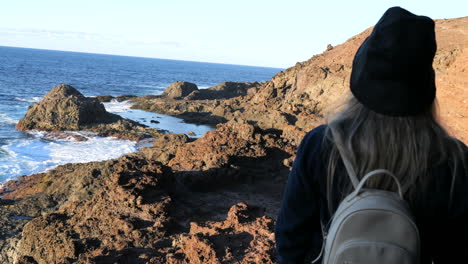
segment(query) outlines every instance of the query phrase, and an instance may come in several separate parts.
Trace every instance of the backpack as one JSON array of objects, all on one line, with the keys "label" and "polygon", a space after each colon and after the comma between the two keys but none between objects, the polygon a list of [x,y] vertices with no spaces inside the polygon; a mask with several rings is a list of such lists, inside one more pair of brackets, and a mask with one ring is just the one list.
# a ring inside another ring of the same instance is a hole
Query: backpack
[{"label": "backpack", "polygon": [[[419,263],[420,242],[418,229],[411,215],[408,204],[404,200],[401,186],[397,177],[387,170],[381,169],[372,171],[365,175],[360,182],[354,174],[351,165],[347,160],[343,159],[344,164],[352,181],[355,191],[348,195],[340,204],[333,216],[327,234],[323,225],[324,239],[321,255],[313,263],[317,261],[323,255],[322,264],[406,264]],[[376,189],[362,188],[368,179],[381,174],[388,175],[394,179],[398,188],[398,193]]]}]

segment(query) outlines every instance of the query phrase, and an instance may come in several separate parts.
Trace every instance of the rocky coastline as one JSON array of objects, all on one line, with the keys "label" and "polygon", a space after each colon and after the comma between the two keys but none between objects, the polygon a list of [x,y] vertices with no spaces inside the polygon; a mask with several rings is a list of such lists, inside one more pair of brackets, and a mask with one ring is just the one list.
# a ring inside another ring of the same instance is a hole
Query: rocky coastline
[{"label": "rocky coastline", "polygon": [[[47,172],[22,177],[6,183],[0,191],[0,263],[136,263],[276,263],[274,232],[275,218],[280,206],[282,193],[300,141],[308,131],[325,122],[329,112],[337,108],[347,92],[353,54],[372,29],[368,29],[340,45],[327,47],[325,52],[275,75],[272,80],[262,83],[243,83],[227,82],[205,89],[200,89],[194,84],[181,81],[174,83],[161,95],[86,98],[70,85],[57,85],[39,102],[31,106],[25,116],[17,125],[18,130],[41,130],[63,135],[64,131],[86,130],[101,135],[133,140],[152,139],[152,146],[143,148],[138,152],[107,161],[63,165]],[[436,20],[436,27],[439,48],[433,65],[437,72],[437,84],[441,118],[453,134],[468,144],[468,92],[466,88],[468,45],[468,17],[456,19]],[[196,140],[184,134],[173,134],[148,128],[138,123],[106,112],[101,103],[112,99],[132,101],[135,108],[179,117],[187,122],[217,126]]]}]

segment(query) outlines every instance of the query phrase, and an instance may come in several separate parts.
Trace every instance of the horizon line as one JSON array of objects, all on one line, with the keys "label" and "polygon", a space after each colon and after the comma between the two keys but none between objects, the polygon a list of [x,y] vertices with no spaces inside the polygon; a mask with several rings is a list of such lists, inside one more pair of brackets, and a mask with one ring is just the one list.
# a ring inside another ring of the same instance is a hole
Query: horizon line
[{"label": "horizon line", "polygon": [[108,53],[102,53],[88,52],[72,50],[64,50],[52,49],[38,48],[19,46],[9,46],[1,45],[0,43],[0,47],[12,48],[25,49],[40,50],[49,51],[66,52],[86,54],[102,55],[111,56],[130,57],[134,58],[153,59],[166,60],[177,61],[190,62],[199,63],[220,64],[224,65],[241,66],[247,67],[268,68],[282,70],[289,68],[295,66],[293,65],[286,68],[282,67],[263,66],[255,65],[236,64],[230,63],[213,62],[207,61],[199,61],[179,59],[162,58],[156,57],[148,57],[142,56],[128,55]]}]

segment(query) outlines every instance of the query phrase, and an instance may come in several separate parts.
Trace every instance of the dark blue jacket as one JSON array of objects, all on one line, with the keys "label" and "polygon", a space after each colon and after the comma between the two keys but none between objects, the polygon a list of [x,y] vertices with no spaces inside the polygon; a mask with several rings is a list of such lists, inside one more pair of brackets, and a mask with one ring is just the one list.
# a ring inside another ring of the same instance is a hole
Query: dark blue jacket
[{"label": "dark blue jacket", "polygon": [[[279,264],[292,263],[303,263],[307,259],[314,259],[321,250],[322,242],[320,219],[326,224],[330,218],[327,207],[325,166],[328,156],[326,147],[322,146],[326,126],[322,125],[312,130],[306,134],[298,148],[295,160],[284,191],[282,205],[277,220],[275,234]],[[452,206],[449,210],[449,196],[452,180],[452,172],[447,163],[432,169],[433,176],[427,186],[427,190],[415,201],[409,202],[419,230],[421,239],[421,264],[440,263],[468,263],[468,176],[465,169],[460,169],[456,179]],[[468,148],[463,144],[466,161],[468,157]],[[333,196],[333,200],[340,199]],[[463,164],[466,168],[468,164]]]}]

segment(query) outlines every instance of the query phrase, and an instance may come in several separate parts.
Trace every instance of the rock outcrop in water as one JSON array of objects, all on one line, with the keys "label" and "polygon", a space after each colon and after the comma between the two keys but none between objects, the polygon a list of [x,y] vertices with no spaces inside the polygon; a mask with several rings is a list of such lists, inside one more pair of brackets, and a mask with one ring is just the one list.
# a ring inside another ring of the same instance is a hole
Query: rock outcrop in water
[{"label": "rock outcrop in water", "polygon": [[[216,129],[195,140],[181,134],[166,134],[154,138],[152,146],[114,160],[81,164],[67,164],[45,173],[21,177],[16,181],[9,181],[0,193],[4,197],[0,201],[0,263],[7,263],[173,263],[275,263],[273,226],[280,204],[282,193],[298,144],[307,131],[322,122],[325,115],[346,92],[352,56],[360,44],[370,32],[370,28],[344,43],[278,74],[270,81],[244,89],[237,86],[242,95],[226,99],[202,97],[195,91],[184,99],[175,100],[158,96],[146,96],[135,99],[138,108],[179,116],[191,122],[218,124]],[[434,66],[438,75],[438,92],[442,116],[456,135],[467,143],[466,100],[466,57],[468,45],[468,18],[435,21],[439,47]],[[122,126],[118,131],[133,128]]]},{"label": "rock outcrop in water", "polygon": [[202,100],[227,99],[235,97],[247,95],[249,89],[258,86],[259,84],[258,82],[248,83],[237,82],[233,82],[227,81],[206,89],[202,89],[194,91],[184,98],[190,100]]},{"label": "rock outcrop in water", "polygon": [[109,113],[105,110],[104,106],[98,99],[86,97],[73,87],[66,84],[60,84],[47,93],[41,101],[31,106],[28,110],[24,118],[21,119],[15,127],[19,130],[63,131],[72,131],[85,130],[95,132],[102,136],[115,136],[121,138],[136,140],[152,136],[157,135],[158,131],[154,129],[146,129],[143,125],[121,117],[115,114]]},{"label": "rock outcrop in water", "polygon": [[115,96],[108,95],[104,95],[106,96],[97,96],[96,99],[97,99],[101,102],[111,102],[113,100],[117,100],[115,101],[120,102],[128,100],[133,98],[137,96],[131,95],[124,95],[113,97]]},{"label": "rock outcrop in water", "polygon": [[74,130],[79,130],[86,127],[101,123],[111,123],[123,119],[118,116],[107,112],[102,104],[95,98],[88,98],[84,96],[78,91],[70,85],[62,84],[55,87],[45,95],[43,99],[29,108],[24,118],[19,121],[17,125],[17,129],[22,130],[30,130],[34,129],[39,130],[53,131]]},{"label": "rock outcrop in water", "polygon": [[189,82],[181,81],[176,81],[166,88],[166,89],[161,96],[166,97],[174,99],[179,99],[184,97],[188,95],[192,92],[194,91],[198,91],[198,89],[197,85]]},{"label": "rock outcrop in water", "polygon": [[204,100],[227,99],[240,96],[243,96],[247,94],[249,89],[259,86],[259,82],[234,82],[226,81],[212,87],[204,89],[199,89],[195,84],[188,82],[176,81],[166,88],[166,89],[160,96],[156,96],[152,98],[144,97],[146,99],[158,99],[160,100],[175,99],[175,102],[182,100]]}]

